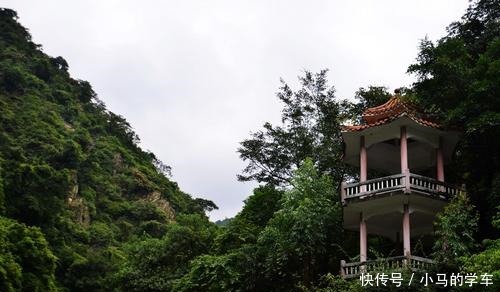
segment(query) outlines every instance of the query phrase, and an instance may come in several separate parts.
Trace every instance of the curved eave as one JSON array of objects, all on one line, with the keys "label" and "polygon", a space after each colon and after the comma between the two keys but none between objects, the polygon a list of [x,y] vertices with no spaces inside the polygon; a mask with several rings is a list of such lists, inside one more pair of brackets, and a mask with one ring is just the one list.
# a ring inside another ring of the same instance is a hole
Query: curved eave
[{"label": "curved eave", "polygon": [[372,145],[387,140],[400,138],[400,130],[402,126],[407,127],[407,134],[408,138],[412,138],[426,143],[437,149],[439,146],[439,138],[442,137],[444,159],[446,164],[450,161],[456,145],[459,139],[459,132],[453,131],[444,131],[435,127],[428,126],[416,121],[410,117],[405,115],[393,120],[388,123],[367,127],[363,129],[355,131],[343,131],[342,136],[345,144],[344,161],[350,165],[359,166],[359,159],[360,139],[361,135],[365,137],[365,147],[369,148]]}]

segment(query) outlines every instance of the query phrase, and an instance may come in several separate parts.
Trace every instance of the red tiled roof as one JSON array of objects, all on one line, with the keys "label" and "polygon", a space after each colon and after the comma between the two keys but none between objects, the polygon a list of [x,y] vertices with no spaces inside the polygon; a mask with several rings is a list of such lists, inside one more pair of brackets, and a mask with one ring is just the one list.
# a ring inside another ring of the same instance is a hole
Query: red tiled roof
[{"label": "red tiled roof", "polygon": [[362,117],[364,124],[360,125],[345,126],[344,130],[351,132],[364,130],[368,128],[385,124],[390,122],[400,117],[405,116],[422,125],[435,128],[440,128],[440,125],[427,119],[419,112],[417,108],[410,104],[401,100],[400,95],[394,95],[385,103],[379,106],[369,108],[363,112]]}]

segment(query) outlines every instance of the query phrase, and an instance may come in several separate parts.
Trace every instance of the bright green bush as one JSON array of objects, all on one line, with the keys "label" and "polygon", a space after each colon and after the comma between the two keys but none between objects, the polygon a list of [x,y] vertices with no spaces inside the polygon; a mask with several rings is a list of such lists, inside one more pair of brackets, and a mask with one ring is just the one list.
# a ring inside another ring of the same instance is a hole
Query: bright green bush
[{"label": "bright green bush", "polygon": [[10,219],[0,217],[0,291],[32,291],[36,292],[53,291],[57,291],[55,278],[56,258],[50,249],[48,244],[43,234],[39,228],[27,226]]}]

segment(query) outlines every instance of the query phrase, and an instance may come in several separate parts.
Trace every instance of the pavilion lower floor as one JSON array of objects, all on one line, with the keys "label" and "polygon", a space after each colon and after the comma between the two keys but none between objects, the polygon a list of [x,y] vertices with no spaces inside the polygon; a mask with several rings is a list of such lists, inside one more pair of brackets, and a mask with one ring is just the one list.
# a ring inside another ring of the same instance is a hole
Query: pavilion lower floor
[{"label": "pavilion lower floor", "polygon": [[[369,207],[358,213],[358,224],[354,224],[354,220],[351,209],[349,216],[343,225],[347,230],[351,230],[353,235],[358,235],[359,239],[359,259],[354,262],[341,261],[341,275],[347,278],[357,277],[362,273],[367,273],[391,269],[408,268],[415,270],[427,270],[434,262],[424,256],[430,252],[425,252],[432,244],[432,223],[435,219],[435,212],[424,213],[419,210],[419,208],[413,208],[409,202],[398,202],[399,209],[387,201],[388,205],[393,207],[391,211],[380,213],[369,212]],[[385,249],[385,252],[375,253],[369,254],[369,236],[372,244],[379,248]],[[399,200],[396,196],[386,200]],[[383,254],[388,257],[383,258],[379,258]],[[366,202],[372,204],[375,202]]]}]

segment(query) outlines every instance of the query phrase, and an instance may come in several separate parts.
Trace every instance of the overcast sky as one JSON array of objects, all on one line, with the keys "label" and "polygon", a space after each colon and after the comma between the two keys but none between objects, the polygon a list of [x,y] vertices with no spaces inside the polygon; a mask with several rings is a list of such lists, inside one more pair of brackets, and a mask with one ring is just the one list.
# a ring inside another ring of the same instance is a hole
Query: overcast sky
[{"label": "overcast sky", "polygon": [[235,1],[101,1],[27,1],[3,1],[0,5],[17,10],[21,23],[29,29],[36,43],[42,44],[44,52],[52,56],[63,56],[69,63],[71,76],[78,79],[88,80],[110,110],[125,117],[141,138],[143,148],[151,151],[173,168],[173,178],[185,192],[214,201],[220,208],[210,214],[212,220],[235,216],[256,184],[237,182],[236,175],[246,166],[239,158],[236,151],[240,142],[262,126],[265,121],[279,122],[281,106],[275,96],[281,78],[295,86],[297,77],[305,69],[316,72],[323,68],[330,68],[329,81],[335,86],[338,98],[352,98],[357,88],[372,85],[384,85],[392,89],[410,85],[413,79],[404,72],[417,56],[419,40],[427,36],[433,41],[444,35],[446,26],[461,17],[469,3],[465,0],[365,1]]}]

